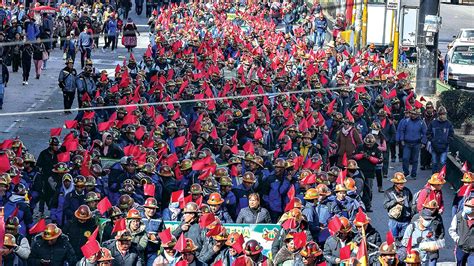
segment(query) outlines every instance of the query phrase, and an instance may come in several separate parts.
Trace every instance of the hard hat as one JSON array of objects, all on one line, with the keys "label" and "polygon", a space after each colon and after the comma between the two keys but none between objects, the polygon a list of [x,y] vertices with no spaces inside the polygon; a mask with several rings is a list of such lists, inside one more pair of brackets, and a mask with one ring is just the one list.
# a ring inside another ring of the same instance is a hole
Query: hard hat
[{"label": "hard hat", "polygon": [[247,256],[256,255],[261,253],[263,249],[262,247],[256,240],[252,239],[246,242],[244,250]]},{"label": "hard hat", "polygon": [[79,206],[77,210],[76,210],[74,214],[77,219],[83,220],[87,220],[91,218],[92,216],[92,214],[89,207],[86,205],[82,205],[80,206]]},{"label": "hard hat", "polygon": [[224,201],[219,193],[215,192],[212,192],[214,193],[211,193],[207,202],[210,205],[219,205],[223,203]]},{"label": "hard hat", "polygon": [[140,212],[136,209],[130,209],[127,214],[127,219],[140,219],[141,221],[142,216],[141,218]]},{"label": "hard hat", "polygon": [[42,238],[47,241],[52,240],[57,238],[62,234],[62,230],[55,224],[53,223],[49,223],[51,224],[48,224],[42,234]]}]

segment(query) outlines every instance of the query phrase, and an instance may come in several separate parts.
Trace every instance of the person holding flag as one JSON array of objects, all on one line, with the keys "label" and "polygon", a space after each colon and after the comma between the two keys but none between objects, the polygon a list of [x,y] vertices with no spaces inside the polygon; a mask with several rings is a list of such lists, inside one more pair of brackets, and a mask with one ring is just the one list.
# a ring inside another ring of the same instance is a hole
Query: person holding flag
[{"label": "person holding flag", "polygon": [[379,252],[379,256],[378,261],[377,261],[372,265],[377,266],[395,266],[399,265],[399,262],[396,254],[396,246],[394,242],[389,244],[388,242],[384,242],[380,245]]},{"label": "person holding flag", "polygon": [[473,243],[474,235],[474,231],[473,227],[474,221],[474,197],[470,196],[464,203],[464,207],[462,211],[458,212],[453,218],[449,230],[449,234],[456,244],[456,251],[455,249],[456,261],[458,266],[465,265],[474,265],[474,241]]},{"label": "person holding flag", "polygon": [[[33,238],[31,252],[28,261],[28,265],[64,265],[66,262],[70,265],[75,265],[77,261],[75,251],[71,245],[68,237],[62,233],[62,231],[56,224],[50,223],[42,228],[38,228],[40,233]],[[32,231],[30,228],[30,234]]]},{"label": "person holding flag", "polygon": [[109,250],[110,250],[111,254],[113,258],[112,265],[131,265],[140,266],[144,265],[143,259],[139,254],[139,252],[135,244],[132,243],[132,236],[129,230],[118,231],[114,239],[104,242],[103,246]]}]

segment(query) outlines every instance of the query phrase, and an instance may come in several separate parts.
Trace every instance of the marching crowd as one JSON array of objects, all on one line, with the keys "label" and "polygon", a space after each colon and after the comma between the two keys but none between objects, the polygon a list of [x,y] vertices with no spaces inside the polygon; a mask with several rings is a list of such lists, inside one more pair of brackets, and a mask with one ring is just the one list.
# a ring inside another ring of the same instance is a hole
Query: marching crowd
[{"label": "marching crowd", "polygon": [[[473,174],[467,166],[463,167],[462,185],[452,204],[443,200],[442,188],[445,183],[447,153],[454,133],[445,108],[416,96],[410,82],[410,74],[392,70],[390,50],[382,53],[372,44],[356,53],[336,32],[344,27],[342,19],[338,21],[331,41],[325,44],[328,23],[318,4],[310,7],[298,2],[278,1],[252,4],[214,3],[163,4],[146,1],[146,13],[149,17],[150,43],[144,55],[133,55],[138,31],[128,15],[131,5],[98,2],[78,5],[63,4],[53,13],[24,11],[21,5],[8,9],[16,18],[1,26],[0,41],[19,40],[11,46],[3,46],[3,90],[8,81],[7,61],[11,61],[12,71],[17,71],[30,42],[44,47],[38,60],[37,73],[38,79],[55,44],[63,49],[66,65],[58,74],[58,84],[64,95],[64,112],[69,114],[75,99],[81,109],[74,118],[51,130],[49,144],[38,156],[32,155],[20,138],[2,140],[0,147],[0,199],[4,217],[2,258],[3,265],[400,265],[436,265],[440,249],[445,248],[445,228],[454,241],[457,265],[472,265],[474,261],[474,213]],[[95,68],[91,52],[102,33],[106,49],[115,50],[120,36],[130,55],[111,73]],[[238,232],[226,230],[226,224],[278,224],[280,229],[272,236],[271,253],[267,254],[260,242]],[[388,232],[378,232],[371,224],[373,192],[384,193],[383,205],[388,216]],[[431,168],[433,173],[424,187],[412,192],[404,184],[416,178],[419,162],[422,169]],[[389,177],[389,167],[398,160],[404,166]],[[81,71],[74,68],[76,49],[80,51]],[[452,221],[443,221],[441,213],[452,212]],[[382,180],[389,179],[394,185],[384,191]],[[170,220],[179,224],[172,228],[164,224]],[[10,56],[19,50],[23,57]]]}]

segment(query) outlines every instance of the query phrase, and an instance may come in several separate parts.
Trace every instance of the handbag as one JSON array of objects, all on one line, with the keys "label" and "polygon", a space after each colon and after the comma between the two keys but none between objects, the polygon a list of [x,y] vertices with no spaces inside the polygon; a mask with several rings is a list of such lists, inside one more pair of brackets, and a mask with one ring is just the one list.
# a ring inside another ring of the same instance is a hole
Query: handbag
[{"label": "handbag", "polygon": [[[393,219],[397,219],[401,216],[403,208],[403,205],[402,205],[398,203],[395,206],[390,209],[388,213],[389,217]],[[397,198],[395,194],[392,194],[396,197],[394,198]]]},{"label": "handbag", "polygon": [[388,214],[390,218],[397,219],[401,216],[403,207],[401,204],[397,204],[389,210]]},{"label": "handbag", "polygon": [[42,54],[42,60],[48,60],[49,59],[49,55],[47,51],[43,51]]}]

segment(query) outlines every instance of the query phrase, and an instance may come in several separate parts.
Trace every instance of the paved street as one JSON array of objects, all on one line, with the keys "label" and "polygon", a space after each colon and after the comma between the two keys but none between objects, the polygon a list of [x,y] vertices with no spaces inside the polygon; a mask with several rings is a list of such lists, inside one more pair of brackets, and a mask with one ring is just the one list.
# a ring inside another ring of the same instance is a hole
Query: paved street
[{"label": "paved street", "polygon": [[[4,109],[0,113],[19,112],[33,112],[43,110],[52,110],[61,109],[63,105],[62,95],[57,85],[57,79],[59,72],[64,66],[64,62],[61,51],[54,50],[48,63],[48,68],[44,71],[40,80],[34,79],[34,66],[32,70],[33,76],[28,86],[21,86],[21,73],[11,73],[10,81],[6,90]],[[62,111],[56,113],[4,116],[0,116],[0,142],[4,139],[20,136],[33,154],[38,155],[41,150],[47,147],[50,128],[59,127],[63,125],[64,120],[74,119],[75,114],[65,116]],[[474,6],[457,6],[442,4],[441,11],[443,18],[443,26],[440,35],[440,48],[446,47],[447,40],[457,33],[458,28],[472,26],[472,19],[466,19],[469,17],[474,18]],[[447,247],[441,251],[440,262],[454,262],[453,243],[447,232],[448,227],[451,220],[451,205],[454,191],[446,184],[444,188],[445,212],[443,219],[445,226]],[[116,55],[109,52],[103,53],[100,49],[96,49],[93,53],[94,66],[99,70],[106,69],[110,75],[117,64],[122,64],[124,56],[128,57],[126,50],[121,45]],[[373,213],[369,213],[374,225],[382,235],[383,240],[388,229],[386,212],[383,208],[383,194],[377,192],[374,186]],[[139,61],[148,43],[148,36],[145,16],[137,18],[132,10],[131,14],[139,28],[142,34],[139,38],[138,46],[135,52],[136,57]],[[406,185],[412,190],[413,194],[424,185],[431,172],[427,171],[421,171],[417,180],[410,180]],[[389,177],[395,172],[401,170],[401,164],[396,162],[390,170]],[[384,188],[388,188],[391,184],[388,180],[384,180]],[[80,73],[80,63],[78,58],[75,67]],[[101,38],[100,48],[103,46],[103,39]],[[447,14],[457,14],[451,17]],[[77,106],[76,100],[73,107]]]}]

